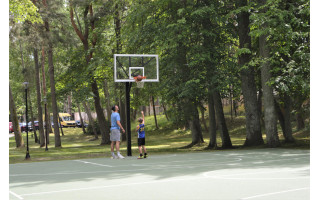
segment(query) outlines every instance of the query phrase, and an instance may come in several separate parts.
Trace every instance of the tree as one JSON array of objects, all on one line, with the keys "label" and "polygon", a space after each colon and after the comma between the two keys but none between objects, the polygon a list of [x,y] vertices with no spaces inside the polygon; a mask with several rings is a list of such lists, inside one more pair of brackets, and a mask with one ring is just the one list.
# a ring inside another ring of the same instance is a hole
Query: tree
[{"label": "tree", "polygon": [[240,47],[238,51],[239,62],[239,66],[241,69],[240,73],[241,79],[241,86],[244,99],[245,112],[246,118],[246,140],[244,145],[249,146],[261,145],[263,142],[261,131],[259,110],[258,106],[257,95],[257,91],[255,81],[254,71],[252,66],[248,65],[251,59],[251,37],[249,36],[250,30],[250,24],[249,17],[250,15],[247,10],[246,12],[247,0],[240,0],[235,2],[238,8],[244,8],[239,13],[237,18],[238,24],[238,30]]},{"label": "tree", "polygon": [[[89,65],[92,63],[94,49],[97,43],[97,35],[95,31],[95,24],[98,20],[101,14],[105,13],[104,6],[108,5],[103,5],[100,10],[95,16],[93,10],[93,4],[87,1],[83,3],[84,7],[83,17],[83,21],[85,26],[83,32],[82,31],[80,26],[80,30],[76,24],[74,20],[74,2],[70,1],[69,5],[70,13],[70,17],[72,25],[76,33],[80,39],[83,45],[84,50],[86,53],[86,64]],[[94,95],[94,103],[96,110],[102,139],[101,141],[101,145],[110,144],[109,133],[108,135],[109,130],[107,128],[107,123],[100,103],[100,99],[98,86],[96,78],[93,75],[93,71],[89,71],[89,77],[91,81],[91,88]],[[91,38],[89,38],[89,32],[91,29]],[[91,48],[89,43],[89,42],[91,42]]]},{"label": "tree", "polygon": [[[261,72],[261,82],[263,93],[264,115],[265,126],[267,145],[270,147],[278,147],[280,144],[277,129],[277,118],[275,106],[274,101],[273,90],[273,86],[270,85],[269,82],[272,76],[271,71],[271,66],[269,60],[268,62],[269,56],[269,48],[267,45],[267,34],[263,34],[259,36],[259,44],[260,56],[262,57]],[[264,21],[259,28],[262,30],[268,30],[268,22]],[[266,4],[266,0],[260,0],[260,5],[263,6]],[[262,9],[262,12],[266,12],[266,9]]]},{"label": "tree", "polygon": [[24,143],[20,130],[20,128],[16,111],[16,108],[14,100],[11,89],[10,84],[9,82],[9,107],[11,115],[13,128],[15,136],[16,146],[17,147],[24,147]]}]

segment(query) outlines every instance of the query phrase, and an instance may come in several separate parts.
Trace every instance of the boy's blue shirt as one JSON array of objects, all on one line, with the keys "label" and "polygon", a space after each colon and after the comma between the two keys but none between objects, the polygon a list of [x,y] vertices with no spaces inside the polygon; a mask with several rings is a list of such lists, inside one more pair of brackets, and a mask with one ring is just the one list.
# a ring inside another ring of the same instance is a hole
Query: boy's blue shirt
[{"label": "boy's blue shirt", "polygon": [[144,128],[145,128],[144,124],[139,124],[140,129],[139,127],[138,132],[138,138],[145,138],[145,132]]}]

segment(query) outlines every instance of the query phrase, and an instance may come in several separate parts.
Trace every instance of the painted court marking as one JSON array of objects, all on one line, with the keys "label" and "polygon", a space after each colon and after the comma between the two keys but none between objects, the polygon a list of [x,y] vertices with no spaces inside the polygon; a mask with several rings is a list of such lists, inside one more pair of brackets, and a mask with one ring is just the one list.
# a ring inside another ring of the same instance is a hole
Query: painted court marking
[{"label": "painted court marking", "polygon": [[253,196],[242,198],[240,199],[242,200],[251,199],[261,197],[274,195],[284,193],[292,192],[302,190],[306,190],[310,188],[308,187],[304,188],[300,188],[289,190],[281,191],[272,193],[268,193],[259,195]]},{"label": "painted court marking", "polygon": [[105,165],[91,162],[79,160],[74,160],[74,161],[83,163],[88,164],[90,164],[99,166],[110,167],[114,167],[110,165]]},{"label": "painted court marking", "polygon": [[11,194],[19,199],[23,199],[21,196],[9,190],[10,195]]},{"label": "painted court marking", "polygon": [[[40,192],[20,194],[20,195],[9,190],[9,193],[19,199],[23,199],[23,197],[41,195],[67,192],[78,191],[97,190],[101,189],[134,185],[164,183],[169,182],[198,180],[212,178],[218,179],[243,180],[269,180],[281,179],[285,180],[296,179],[309,179],[311,176],[295,176],[291,173],[286,174],[289,177],[262,177],[258,178],[254,177],[248,177],[248,175],[265,174],[273,174],[287,172],[295,172],[307,170],[311,170],[309,166],[301,166],[296,169],[286,168],[275,170],[263,170],[254,172],[242,171],[243,173],[224,174],[216,170],[210,171],[206,170],[206,167],[226,166],[235,165],[240,165],[235,168],[241,171],[241,165],[247,165],[254,164],[255,167],[259,167],[270,166],[266,163],[281,161],[284,162],[287,160],[296,160],[309,157],[301,156],[304,154],[296,154],[292,156],[289,154],[288,158],[277,159],[264,159],[260,156],[257,155],[248,157],[247,155],[239,154],[230,154],[228,155],[212,154],[209,157],[204,155],[203,159],[193,159],[184,154],[178,157],[182,160],[169,160],[166,162],[162,160],[156,161],[158,159],[177,156],[176,154],[168,156],[154,157],[145,161],[147,163],[138,162],[142,164],[137,164],[129,163],[125,165],[120,163],[122,160],[115,160],[109,161],[109,159],[103,160],[98,162],[106,162],[113,165],[100,164],[95,162],[91,162],[83,160],[69,160],[72,162],[77,162],[89,165],[112,168],[109,170],[87,171],[68,171],[46,174],[11,174],[8,176],[33,176],[37,175],[41,176],[46,175],[52,176],[57,175],[64,175],[69,174],[73,175],[82,174],[89,174],[105,172],[115,172],[119,173],[124,172],[133,172],[159,170],[168,170],[173,169],[202,167],[206,172],[201,173],[198,177],[174,178],[174,177],[163,180],[148,180],[140,182],[134,182],[115,184],[102,185],[95,187],[71,188],[68,187],[63,190],[56,190]],[[305,190],[309,189],[308,187],[299,188],[262,194],[241,198],[241,200],[245,200],[291,192]],[[131,166],[136,166],[141,167],[135,169],[125,168],[119,169],[119,167],[129,167]],[[277,156],[277,154],[266,154],[272,157],[273,155]],[[127,161],[135,158],[128,158]],[[222,157],[222,160],[220,156],[228,156],[226,157]],[[235,177],[237,176],[245,176],[243,177]],[[185,175],[188,175],[186,171]]]}]

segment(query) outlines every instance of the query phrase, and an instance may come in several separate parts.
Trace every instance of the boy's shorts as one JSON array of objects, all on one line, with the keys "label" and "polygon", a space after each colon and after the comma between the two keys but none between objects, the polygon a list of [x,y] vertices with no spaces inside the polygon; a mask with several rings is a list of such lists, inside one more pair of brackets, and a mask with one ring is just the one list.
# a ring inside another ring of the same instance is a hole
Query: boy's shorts
[{"label": "boy's shorts", "polygon": [[138,146],[146,145],[145,144],[145,138],[138,138]]},{"label": "boy's shorts", "polygon": [[110,135],[110,141],[120,141],[120,137],[121,133],[120,135],[120,130],[118,129],[112,129]]}]

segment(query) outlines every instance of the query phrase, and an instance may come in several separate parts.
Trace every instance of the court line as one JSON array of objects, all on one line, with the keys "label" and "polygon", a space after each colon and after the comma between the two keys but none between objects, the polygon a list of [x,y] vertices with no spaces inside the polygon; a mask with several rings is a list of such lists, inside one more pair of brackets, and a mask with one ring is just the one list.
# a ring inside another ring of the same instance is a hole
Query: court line
[{"label": "court line", "polygon": [[99,166],[112,167],[114,166],[109,165],[105,165],[91,162],[79,160],[74,160],[72,161],[81,162],[86,164],[90,164]]},{"label": "court line", "polygon": [[22,200],[23,198],[19,195],[15,193],[10,190],[9,189],[9,193],[16,197],[17,197],[17,198]]},{"label": "court line", "polygon": [[243,180],[270,180],[287,179],[301,179],[310,178],[310,176],[306,177],[290,178],[247,178],[249,177],[242,178],[228,177],[231,176],[239,176],[248,175],[265,174],[269,174],[285,172],[293,172],[305,170],[309,169],[310,171],[310,167],[302,167],[304,168],[294,169],[289,170],[287,169],[278,170],[268,171],[259,172],[247,173],[234,174],[222,175],[207,175],[209,174],[216,171],[211,171],[203,173],[203,176],[210,178],[226,179]]},{"label": "court line", "polygon": [[[186,167],[186,163],[179,165],[169,166],[171,165],[161,165],[161,167],[159,167],[158,168],[157,163],[154,165],[144,165],[147,167],[152,167],[152,168],[134,169],[116,170],[117,173],[118,172],[129,172],[144,171],[148,171],[166,169],[174,169],[185,168],[200,167],[213,166],[228,165],[228,164],[237,162],[242,160],[241,158],[237,158],[237,160],[223,163],[214,164],[210,163],[206,164],[192,164],[187,166],[189,167]],[[11,174],[8,176],[19,176],[17,177],[24,176],[45,176],[64,175],[84,174],[104,173],[107,172],[115,172],[116,171],[111,170],[105,170],[101,171],[97,171],[81,172],[66,172],[42,174]]]},{"label": "court line", "polygon": [[88,190],[101,189],[106,188],[119,187],[133,185],[145,184],[162,183],[178,181],[194,180],[206,178],[207,177],[197,177],[195,178],[190,178],[178,179],[160,180],[152,181],[140,182],[130,183],[111,185],[94,187],[80,188],[79,188],[63,190],[52,191],[35,193],[23,194],[19,195],[22,196],[29,196],[40,195],[56,193],[67,192],[77,191]]},{"label": "court line", "polygon": [[241,199],[241,200],[252,199],[254,198],[268,196],[278,194],[290,192],[292,192],[296,191],[309,189],[309,187],[305,187],[307,188],[300,188],[289,190],[281,191],[277,192],[269,193],[258,195],[248,197],[242,198]]}]

